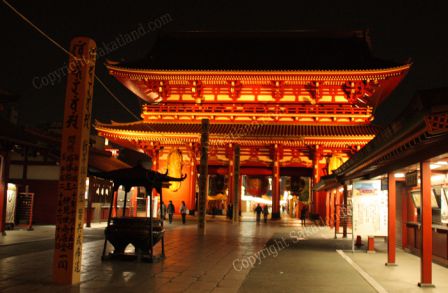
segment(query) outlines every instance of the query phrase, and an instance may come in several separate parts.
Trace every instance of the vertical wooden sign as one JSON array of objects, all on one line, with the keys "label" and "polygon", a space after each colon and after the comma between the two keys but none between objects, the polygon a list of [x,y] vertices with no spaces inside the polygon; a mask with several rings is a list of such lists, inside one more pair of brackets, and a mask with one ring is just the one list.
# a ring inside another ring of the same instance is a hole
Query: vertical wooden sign
[{"label": "vertical wooden sign", "polygon": [[70,50],[72,55],[69,59],[65,105],[62,132],[60,163],[60,178],[58,188],[56,215],[55,250],[54,255],[53,270],[54,282],[61,284],[77,284],[80,280],[83,236],[84,208],[84,201],[88,163],[90,125],[91,127],[91,115],[96,54],[96,45],[94,41],[85,37],[76,37],[71,41]]}]

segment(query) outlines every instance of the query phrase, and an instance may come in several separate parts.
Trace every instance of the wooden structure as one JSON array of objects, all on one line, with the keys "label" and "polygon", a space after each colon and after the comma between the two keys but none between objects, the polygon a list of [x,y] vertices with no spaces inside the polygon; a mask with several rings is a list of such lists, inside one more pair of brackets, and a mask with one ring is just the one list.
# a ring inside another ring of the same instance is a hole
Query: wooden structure
[{"label": "wooden structure", "polygon": [[[178,192],[167,192],[167,197],[178,206],[182,200],[186,202],[189,209],[196,209],[196,191],[202,118],[210,120],[209,149],[208,156],[209,174],[227,174],[228,202],[233,202],[236,183],[240,187],[242,180],[233,180],[234,145],[240,145],[240,175],[268,176],[272,177],[272,218],[280,218],[281,176],[313,176],[313,184],[319,181],[320,176],[328,174],[328,163],[331,158],[340,164],[331,164],[334,169],[373,138],[379,129],[371,125],[375,108],[382,103],[403,78],[411,65],[407,63],[398,63],[379,59],[371,55],[369,37],[365,31],[336,32],[292,31],[247,33],[189,32],[161,34],[145,59],[139,61],[107,64],[110,74],[145,102],[141,112],[142,121],[126,123],[96,123],[97,133],[120,145],[144,151],[153,158],[155,170],[163,170],[166,166],[167,154],[176,149],[181,149],[184,156],[183,169],[191,175]],[[326,212],[323,196],[317,193],[313,195],[311,212],[322,215]]]},{"label": "wooden structure", "polygon": [[400,245],[405,249],[421,256],[421,275],[419,286],[426,287],[432,287],[432,259],[444,265],[448,265],[448,194],[444,191],[448,184],[446,178],[448,171],[448,104],[446,100],[448,96],[448,88],[431,90],[420,91],[409,106],[397,120],[382,131],[369,143],[348,161],[336,170],[333,180],[327,179],[329,189],[337,185],[336,180],[340,184],[348,184],[352,179],[367,178],[382,178],[387,185],[388,197],[388,253],[386,265],[396,265],[396,246]]},{"label": "wooden structure", "polygon": [[68,71],[60,154],[60,175],[57,195],[55,245],[53,261],[53,277],[55,282],[61,284],[75,284],[80,282],[82,252],[86,181],[87,176],[93,92],[93,86],[95,77],[96,43],[91,39],[84,37],[74,37],[70,44],[69,70]]},{"label": "wooden structure", "polygon": [[[114,200],[111,201],[109,212],[109,217],[105,233],[105,240],[103,250],[102,259],[105,259],[107,240],[113,245],[115,250],[111,256],[118,257],[126,257],[125,249],[128,244],[132,244],[135,249],[135,254],[130,256],[136,256],[139,260],[143,257],[149,261],[153,261],[153,248],[160,240],[162,244],[162,257],[164,257],[164,239],[163,218],[156,220],[153,214],[152,197],[153,188],[159,193],[162,201],[162,184],[170,182],[179,182],[185,179],[186,175],[180,178],[171,177],[166,174],[162,174],[151,170],[147,168],[147,162],[141,162],[138,166],[131,168],[127,168],[96,174],[97,177],[108,179],[114,182]],[[127,194],[133,186],[144,186],[151,202],[149,218],[125,217],[125,212],[126,208],[124,208],[122,217],[116,217],[112,218],[112,212],[116,203],[116,195],[120,186],[123,186],[125,191],[125,204]]]},{"label": "wooden structure", "polygon": [[[137,217],[116,217],[111,218],[105,231],[105,241],[109,241],[114,247],[114,252],[109,256],[121,258],[136,257],[139,259],[153,260],[153,247],[160,241],[162,241],[162,257],[164,257],[164,236],[163,221],[149,218]],[[131,243],[135,249],[135,255],[130,255],[126,254],[125,249]],[[105,252],[103,251],[102,259],[105,259]]]}]

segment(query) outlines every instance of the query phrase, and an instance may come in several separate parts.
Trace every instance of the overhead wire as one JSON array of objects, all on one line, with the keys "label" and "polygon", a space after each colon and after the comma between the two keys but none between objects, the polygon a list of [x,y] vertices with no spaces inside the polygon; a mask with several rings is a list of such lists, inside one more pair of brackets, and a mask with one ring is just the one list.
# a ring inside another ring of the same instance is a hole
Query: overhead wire
[{"label": "overhead wire", "polygon": [[[17,15],[48,40],[65,53],[76,60],[80,58],[75,56],[68,50],[61,45],[46,33],[20,12],[6,0],[2,0],[5,5],[6,5]],[[110,89],[98,76],[95,72],[95,78],[99,83],[113,99],[135,119],[140,120],[140,118],[125,105]]]}]

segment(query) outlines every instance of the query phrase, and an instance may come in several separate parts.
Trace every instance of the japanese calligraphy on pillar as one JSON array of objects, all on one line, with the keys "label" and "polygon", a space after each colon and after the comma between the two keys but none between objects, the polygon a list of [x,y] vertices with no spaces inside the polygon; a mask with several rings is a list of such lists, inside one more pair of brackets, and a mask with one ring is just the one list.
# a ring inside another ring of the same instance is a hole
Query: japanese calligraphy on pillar
[{"label": "japanese calligraphy on pillar", "polygon": [[71,41],[70,48],[71,55],[69,61],[66,94],[62,133],[60,164],[60,175],[56,211],[55,247],[53,269],[54,282],[62,284],[74,284],[80,281],[82,251],[85,196],[87,170],[88,166],[89,142],[93,89],[95,74],[96,44],[93,40],[85,37],[76,37]]}]

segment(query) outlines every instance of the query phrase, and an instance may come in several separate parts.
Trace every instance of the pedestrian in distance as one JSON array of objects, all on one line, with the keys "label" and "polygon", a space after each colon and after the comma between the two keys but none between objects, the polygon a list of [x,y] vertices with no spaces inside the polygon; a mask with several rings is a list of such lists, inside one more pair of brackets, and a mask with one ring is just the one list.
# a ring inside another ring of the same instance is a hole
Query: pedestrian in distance
[{"label": "pedestrian in distance", "polygon": [[257,203],[257,206],[254,211],[255,211],[256,215],[256,219],[257,223],[259,223],[261,219],[262,208],[259,203],[258,205]]},{"label": "pedestrian in distance", "polygon": [[180,209],[181,214],[182,218],[182,223],[184,224],[186,223],[186,219],[187,209],[184,201],[182,201]]},{"label": "pedestrian in distance", "polygon": [[267,219],[269,214],[268,206],[266,205],[264,205],[263,209],[264,223],[267,223]]},{"label": "pedestrian in distance", "polygon": [[308,209],[306,205],[305,204],[302,208],[300,216],[301,222],[303,227],[305,227],[306,217],[306,216]]},{"label": "pedestrian in distance", "polygon": [[159,214],[161,219],[164,220],[166,219],[166,206],[162,200],[160,204]]},{"label": "pedestrian in distance", "polygon": [[171,224],[173,219],[173,215],[175,212],[175,207],[170,199],[167,209],[167,210],[169,218],[169,223]]}]

